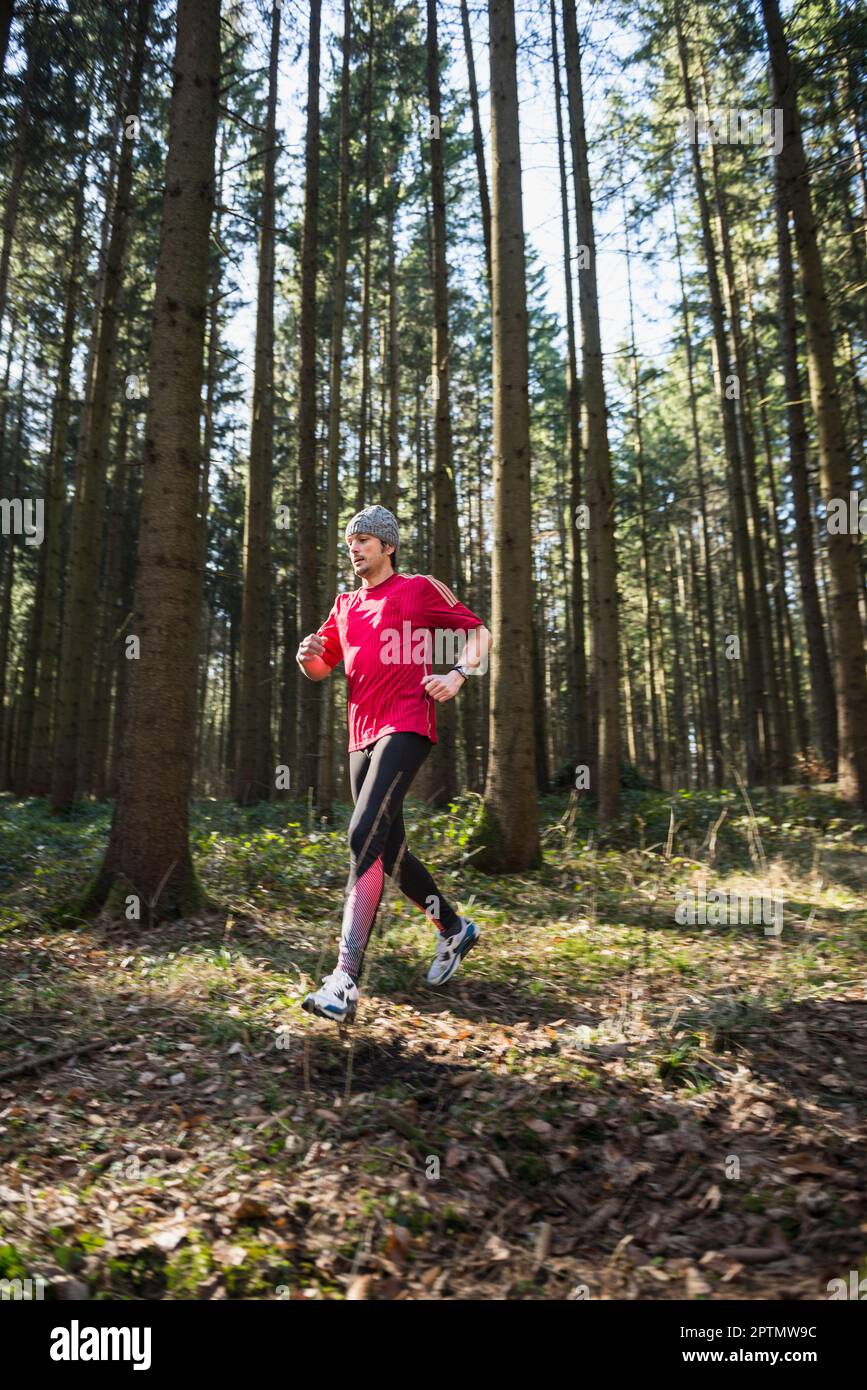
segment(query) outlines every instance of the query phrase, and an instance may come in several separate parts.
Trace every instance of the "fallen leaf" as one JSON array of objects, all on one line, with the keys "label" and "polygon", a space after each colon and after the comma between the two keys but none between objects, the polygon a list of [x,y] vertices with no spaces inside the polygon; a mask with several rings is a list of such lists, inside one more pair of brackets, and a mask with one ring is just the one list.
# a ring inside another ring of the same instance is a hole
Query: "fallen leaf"
[{"label": "fallen leaf", "polygon": [[189,1224],[185,1221],[173,1221],[152,1231],[140,1244],[140,1249],[155,1246],[159,1249],[168,1252],[174,1250],[187,1236],[189,1232]]},{"label": "fallen leaf", "polygon": [[774,1112],[773,1107],[764,1102],[759,1102],[752,1105],[749,1111],[750,1115],[762,1119],[773,1120],[774,1116]]},{"label": "fallen leaf", "polygon": [[505,1163],[497,1154],[487,1154],[487,1161],[504,1180],[510,1180],[510,1175]]},{"label": "fallen leaf", "polygon": [[536,1240],[535,1253],[536,1260],[543,1264],[550,1254],[552,1231],[551,1223],[543,1222],[540,1227]]},{"label": "fallen leaf", "polygon": [[262,1201],[252,1197],[244,1197],[235,1205],[230,1214],[236,1222],[249,1221],[256,1221],[264,1219],[268,1215],[269,1207]]},{"label": "fallen leaf", "polygon": [[694,1265],[690,1265],[686,1272],[686,1296],[692,1298],[702,1295],[707,1294],[711,1292],[711,1286],[702,1276]]},{"label": "fallen leaf", "polygon": [[505,1261],[510,1259],[512,1253],[509,1247],[495,1234],[491,1234],[487,1239],[485,1247],[495,1261]]},{"label": "fallen leaf", "polygon": [[833,1072],[829,1072],[819,1078],[819,1084],[829,1089],[840,1090],[846,1088],[846,1083]]},{"label": "fallen leaf", "polygon": [[546,1136],[553,1133],[553,1126],[549,1123],[540,1119],[535,1118],[525,1122],[527,1127],[537,1134]]},{"label": "fallen leaf", "polygon": [[212,1254],[215,1262],[222,1267],[240,1267],[244,1262],[247,1256],[246,1250],[241,1246],[217,1242],[212,1247]]}]

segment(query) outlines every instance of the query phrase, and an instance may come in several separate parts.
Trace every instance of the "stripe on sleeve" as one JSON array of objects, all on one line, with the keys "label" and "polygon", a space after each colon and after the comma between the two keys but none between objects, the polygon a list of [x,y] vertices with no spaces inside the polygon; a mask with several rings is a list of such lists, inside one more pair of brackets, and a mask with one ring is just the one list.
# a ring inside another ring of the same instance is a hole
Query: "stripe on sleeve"
[{"label": "stripe on sleeve", "polygon": [[451,606],[457,605],[459,601],[449,587],[443,582],[431,575],[422,576],[433,584],[443,599]]}]

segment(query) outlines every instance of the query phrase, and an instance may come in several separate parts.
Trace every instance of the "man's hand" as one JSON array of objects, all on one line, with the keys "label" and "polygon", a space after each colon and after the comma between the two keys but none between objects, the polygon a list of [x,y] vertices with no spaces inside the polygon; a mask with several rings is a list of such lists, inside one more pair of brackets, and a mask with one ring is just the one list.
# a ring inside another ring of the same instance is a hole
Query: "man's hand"
[{"label": "man's hand", "polygon": [[325,645],[323,640],[318,634],[314,633],[304,637],[299,646],[296,658],[299,662],[305,662],[313,657],[321,657],[325,650]]},{"label": "man's hand", "polygon": [[314,632],[303,638],[296,654],[296,661],[304,675],[309,679],[319,681],[328,677],[331,673],[331,668],[323,658],[325,650],[325,644],[322,638]]},{"label": "man's hand", "polygon": [[464,683],[464,677],[457,671],[451,671],[446,676],[433,674],[423,677],[422,683],[425,688],[425,693],[438,702],[444,702],[453,698]]}]

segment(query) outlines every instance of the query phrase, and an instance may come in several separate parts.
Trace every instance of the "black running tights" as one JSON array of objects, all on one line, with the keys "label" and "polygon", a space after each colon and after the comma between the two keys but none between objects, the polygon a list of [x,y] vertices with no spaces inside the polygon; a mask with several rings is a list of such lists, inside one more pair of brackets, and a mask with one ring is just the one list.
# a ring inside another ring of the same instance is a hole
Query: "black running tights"
[{"label": "black running tights", "polygon": [[351,866],[347,885],[338,966],[357,981],[361,972],[364,955],[382,895],[385,873],[394,878],[403,893],[427,915],[442,934],[449,935],[460,929],[460,917],[441,894],[427,869],[406,847],[403,807],[404,797],[433,745],[426,736],[410,732],[387,734],[364,749],[350,753],[350,781],[355,806],[348,833]]}]

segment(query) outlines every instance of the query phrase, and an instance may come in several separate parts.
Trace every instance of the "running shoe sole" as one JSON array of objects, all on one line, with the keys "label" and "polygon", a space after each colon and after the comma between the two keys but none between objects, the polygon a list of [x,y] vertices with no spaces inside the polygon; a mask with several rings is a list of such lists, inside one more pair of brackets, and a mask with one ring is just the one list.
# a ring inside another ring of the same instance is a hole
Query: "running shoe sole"
[{"label": "running shoe sole", "polygon": [[462,945],[452,962],[447,972],[436,982],[429,982],[433,988],[437,988],[448,981],[453,975],[464,958],[469,952],[478,942],[480,938],[480,933],[477,928],[472,937],[469,937]]},{"label": "running shoe sole", "polygon": [[332,1010],[327,1006],[319,1006],[312,995],[308,995],[302,1003],[302,1009],[309,1013],[339,1024],[353,1023],[355,1019],[357,1004],[352,1003],[341,1013]]}]

